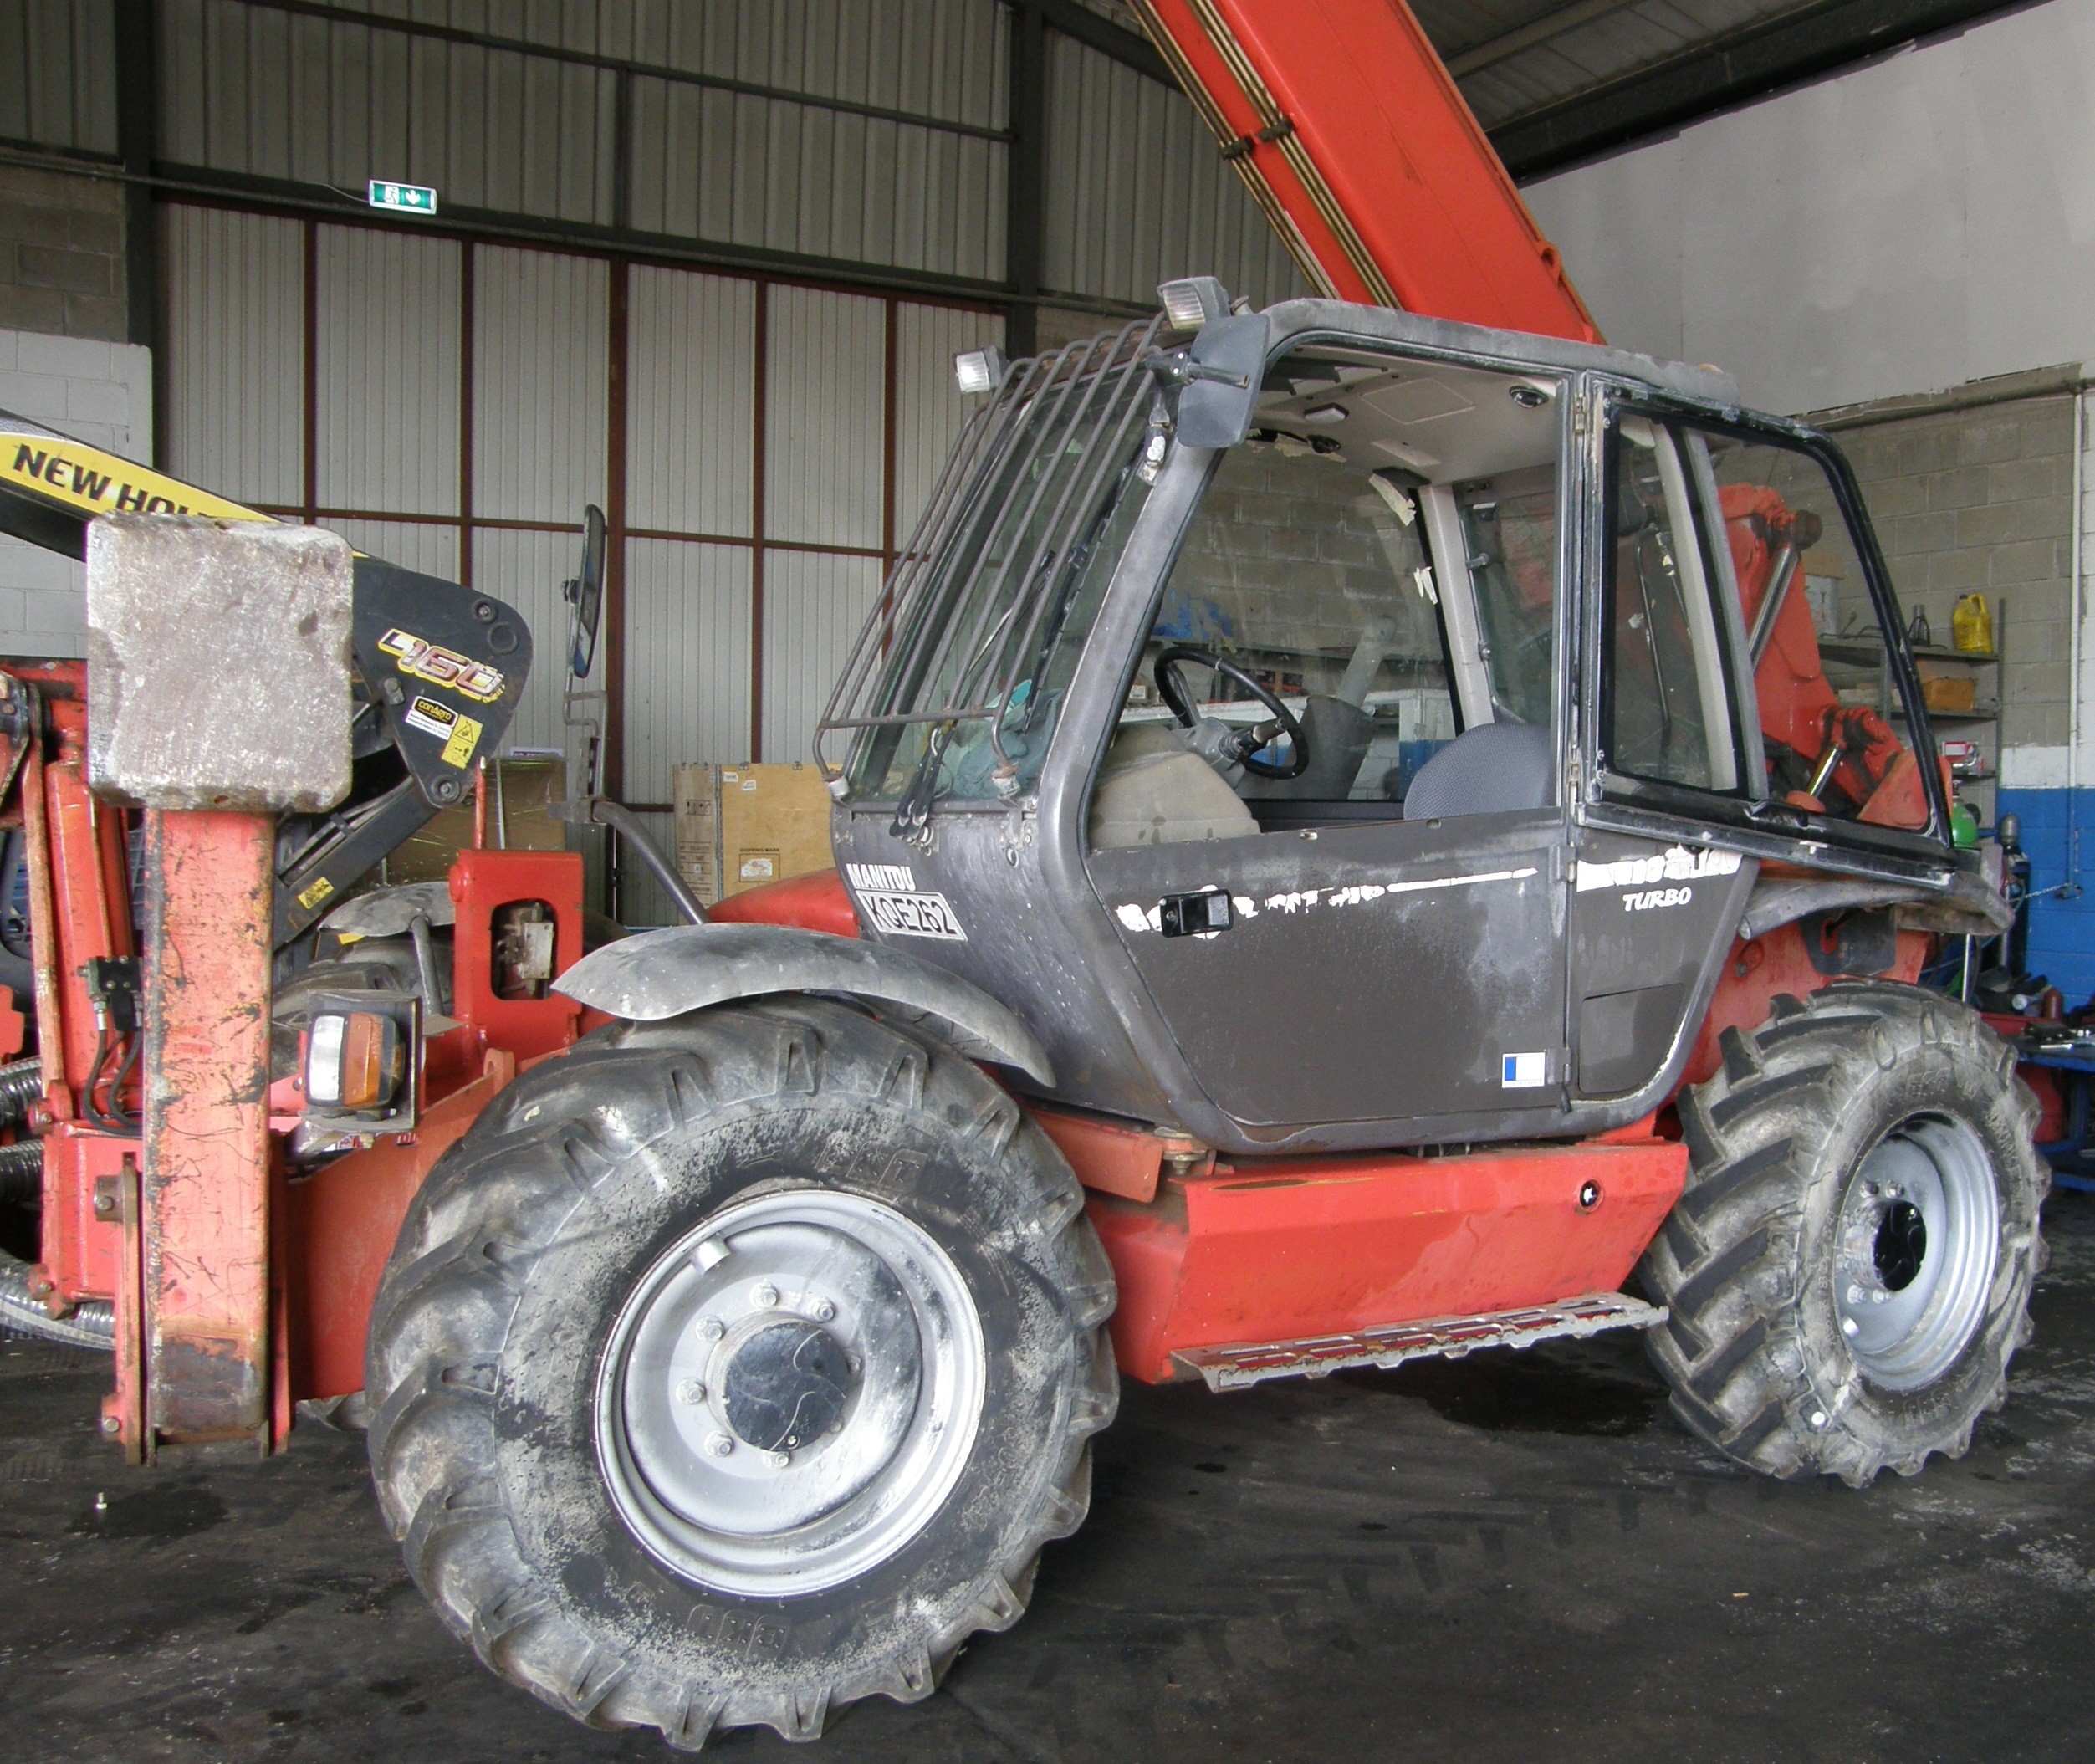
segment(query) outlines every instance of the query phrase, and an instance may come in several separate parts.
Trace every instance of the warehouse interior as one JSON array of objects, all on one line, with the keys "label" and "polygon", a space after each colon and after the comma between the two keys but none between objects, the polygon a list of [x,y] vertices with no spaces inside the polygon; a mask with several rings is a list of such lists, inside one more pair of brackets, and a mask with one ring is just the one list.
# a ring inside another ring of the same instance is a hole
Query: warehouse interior
[{"label": "warehouse interior", "polygon": [[[174,1448],[128,1466],[105,1404],[110,1358],[18,1328],[0,1309],[0,1545],[23,1597],[0,1627],[18,1743],[42,1758],[2067,1757],[2082,1755],[2095,1494],[2095,1201],[2081,1163],[2095,1034],[2095,907],[2083,891],[2082,826],[2095,822],[2095,7],[2087,0],[1396,0],[1318,6],[1415,21],[1618,374],[1650,374],[1642,410],[1741,410],[1831,437],[1866,513],[1944,764],[1939,841],[2020,908],[2011,932],[1946,933],[1898,974],[1985,1015],[2037,1087],[2018,1129],[2052,1160],[2006,1401],[1855,1489],[1828,1459],[1757,1475],[1760,1434],[1712,1443],[1638,1328],[1229,1387],[1142,1373],[1121,1335],[1118,1419],[1096,1435],[1073,1514],[962,1632],[878,1693],[788,1694],[783,1719],[692,1690],[679,1730],[619,1712],[641,1675],[582,1660],[571,1685],[508,1670],[501,1626],[431,1609],[397,1544],[432,1523],[373,1501],[360,1396],[301,1404],[260,1460],[252,1444]],[[1248,43],[1265,0],[0,0],[0,413],[481,597],[528,626],[535,657],[471,801],[454,796],[359,884],[451,890],[489,844],[539,856],[580,851],[592,953],[600,922],[635,934],[819,871],[835,888],[847,936],[939,874],[936,841],[880,845],[828,781],[841,678],[885,664],[907,621],[882,625],[952,534],[942,484],[1031,360],[1124,328],[1136,356],[1171,336],[1162,285],[1212,277],[1210,325],[1332,291],[1258,181],[1293,124],[1219,146],[1162,18],[1234,19]],[[1581,455],[1559,406],[1503,364],[1487,383],[1550,429],[1516,485],[1505,463],[1317,487],[1338,394],[1372,382],[1305,319],[1310,379],[1265,381],[1262,476],[1216,480],[1246,545],[1328,585],[1384,570],[1392,511],[1413,548],[1392,581],[1439,665],[1439,697],[1381,744],[1360,744],[1398,793],[1475,731],[1434,521],[1543,499]],[[1316,1069],[1325,1135],[1237,1144],[1106,1087],[1076,1097],[1151,1158],[1142,1204],[1265,1152],[1331,1158],[1401,1144],[1411,1164],[1543,1142],[1543,1117],[1379,1141],[1342,1099],[1362,1056],[1311,1020],[1335,974],[1395,945],[1191,994],[1219,1065],[1254,1089],[1283,1066]],[[84,662],[84,699],[110,651],[91,631],[89,565],[0,534],[0,657]],[[1438,980],[1394,971],[1352,1033],[1382,1036],[1392,1093],[1461,1062],[1457,996],[1515,996],[1489,943]],[[1122,716],[1167,717],[1168,645],[1246,621],[1234,564],[1188,540]],[[1812,596],[1813,655],[1893,650],[1855,547],[1798,540],[1796,606]],[[1208,942],[1231,926],[1228,878],[1104,850]],[[999,1097],[1094,1030],[1031,1021],[944,1044],[995,1066]],[[568,678],[576,560],[600,520],[593,675]],[[1577,1119],[1594,1145],[1704,1143],[1668,1112]],[[1646,1233],[1684,1325],[1702,1216]],[[1773,1070],[1740,1015],[1697,1080],[1719,1087]],[[1223,802],[1265,841],[1382,836]],[[412,1048],[468,1013],[422,959]],[[1171,1009],[1137,908],[1111,957]],[[1127,1306],[1137,1265],[1067,1138]],[[1667,997],[1708,1000],[1729,947],[1689,952]],[[142,903],[161,851],[132,820],[122,868]],[[1013,947],[1055,946],[1051,902],[1009,910]],[[631,834],[563,817],[575,798],[624,805]],[[8,1259],[33,1260],[34,1207],[9,1206]],[[0,933],[28,923],[31,887],[8,869]],[[712,1637],[767,1645],[761,1598]],[[856,980],[803,978],[810,1010],[861,994]]]}]

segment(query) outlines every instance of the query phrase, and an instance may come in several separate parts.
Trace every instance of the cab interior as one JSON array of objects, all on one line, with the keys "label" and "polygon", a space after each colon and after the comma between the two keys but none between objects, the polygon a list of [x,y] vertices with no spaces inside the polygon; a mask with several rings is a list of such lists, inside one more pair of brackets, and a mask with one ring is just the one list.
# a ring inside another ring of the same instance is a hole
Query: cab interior
[{"label": "cab interior", "polygon": [[1267,372],[1247,440],[1219,461],[1164,587],[1093,791],[1089,832],[1094,849],[1219,839],[1348,822],[1545,808],[1555,800],[1556,769],[1551,738],[1563,382],[1341,347],[1308,346],[1284,357]]}]

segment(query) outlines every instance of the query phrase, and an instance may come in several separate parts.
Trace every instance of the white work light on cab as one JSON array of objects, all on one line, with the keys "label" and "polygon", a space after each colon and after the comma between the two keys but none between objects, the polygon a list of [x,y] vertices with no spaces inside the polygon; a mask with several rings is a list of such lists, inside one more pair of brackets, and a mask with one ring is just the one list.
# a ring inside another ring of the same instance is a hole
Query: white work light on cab
[{"label": "white work light on cab", "polygon": [[1160,285],[1157,291],[1172,329],[1182,332],[1197,332],[1210,321],[1229,315],[1232,309],[1230,298],[1224,286],[1214,277],[1194,277],[1168,281]]},{"label": "white work light on cab", "polygon": [[964,395],[976,395],[994,391],[1002,381],[1005,362],[1000,349],[992,346],[956,355],[953,363],[955,377],[959,391]]}]

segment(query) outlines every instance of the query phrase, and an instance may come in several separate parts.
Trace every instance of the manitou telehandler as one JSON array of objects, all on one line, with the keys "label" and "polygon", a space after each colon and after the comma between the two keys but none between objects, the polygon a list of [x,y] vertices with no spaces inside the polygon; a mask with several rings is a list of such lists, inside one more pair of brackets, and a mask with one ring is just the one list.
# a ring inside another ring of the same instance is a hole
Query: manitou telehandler
[{"label": "manitou telehandler", "polygon": [[[1913,985],[1934,939],[1995,932],[2007,916],[1975,853],[1960,851],[1898,607],[1852,476],[1824,435],[1742,410],[1729,378],[1604,348],[1408,14],[1379,0],[1157,0],[1150,28],[1326,296],[1250,312],[1205,278],[1166,284],[1160,317],[1028,361],[963,356],[960,383],[982,395],[821,721],[837,867],[585,953],[579,857],[467,850],[444,889],[359,887],[380,846],[324,862],[373,816],[456,801],[506,724],[529,643],[502,603],[285,534],[45,433],[8,439],[10,527],[89,554],[87,726],[77,667],[16,666],[5,719],[28,887],[40,1067],[0,1077],[42,1157],[42,1251],[13,1312],[115,1341],[108,1429],[139,1458],[195,1439],[280,1440],[300,1398],[365,1423],[381,1508],[437,1611],[493,1668],[577,1718],[692,1746],[740,1724],[807,1740],[855,1698],[926,1696],[968,1636],[1018,1619],[1044,1543],[1078,1526],[1120,1376],[1239,1385],[1622,1327],[1643,1329],[1684,1424],[1744,1465],[1855,1484],[1964,1450],[2026,1336],[2046,1180],[2011,1051],[1967,1007]],[[155,665],[193,626],[238,673],[207,760],[189,754]],[[133,982],[125,810],[142,805],[146,960]],[[118,483],[213,519],[111,514]],[[578,577],[576,672],[587,672],[599,562]]]}]

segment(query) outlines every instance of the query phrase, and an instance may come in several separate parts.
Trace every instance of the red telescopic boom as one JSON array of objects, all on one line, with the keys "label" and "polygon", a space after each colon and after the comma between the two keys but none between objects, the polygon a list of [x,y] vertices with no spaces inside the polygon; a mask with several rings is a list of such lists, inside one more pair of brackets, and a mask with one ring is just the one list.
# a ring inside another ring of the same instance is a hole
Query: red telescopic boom
[{"label": "red telescopic boom", "polygon": [[1153,41],[1312,284],[1326,296],[1476,324],[1597,343],[1601,335],[1454,81],[1403,0],[1134,0]]}]

